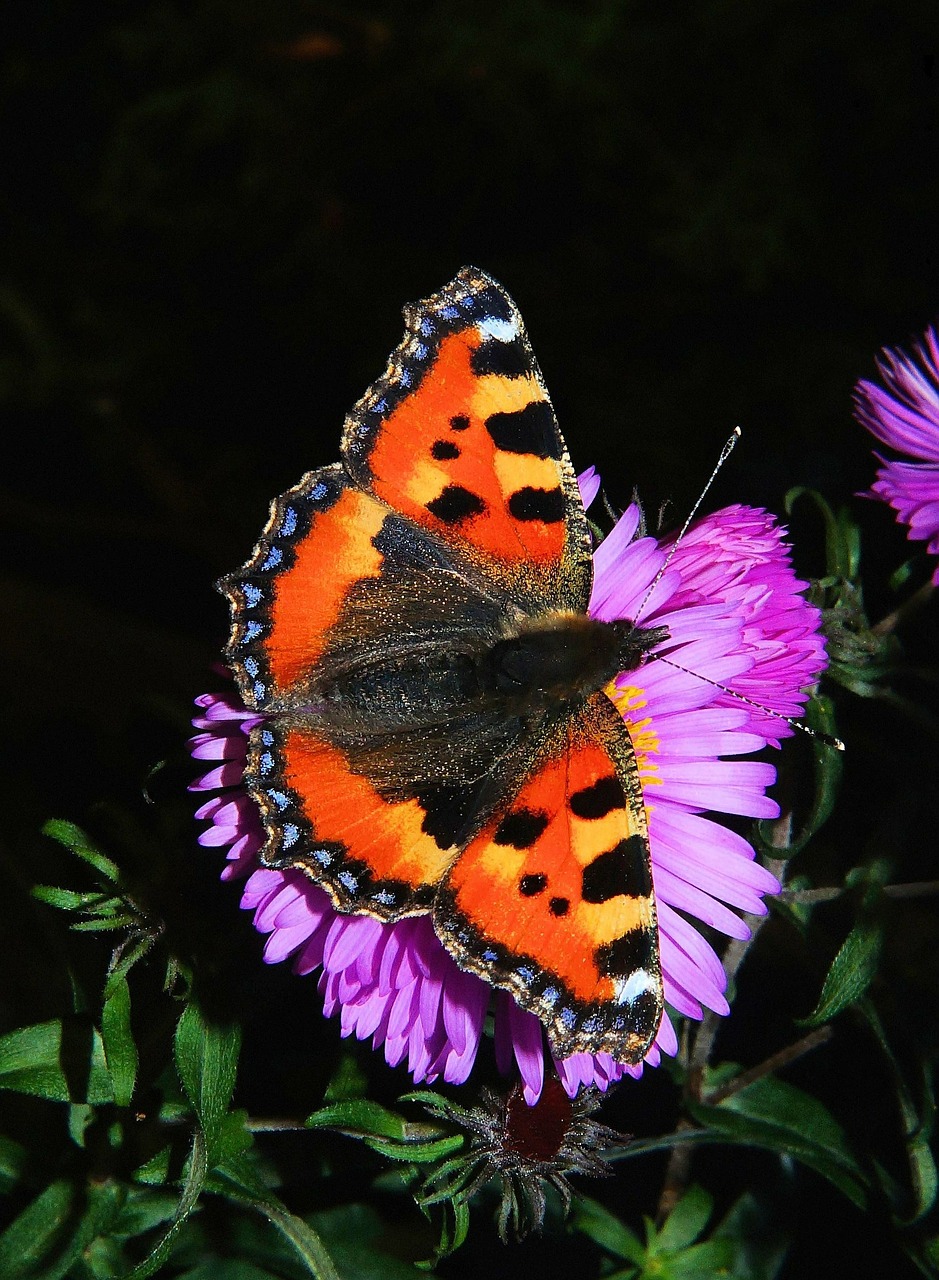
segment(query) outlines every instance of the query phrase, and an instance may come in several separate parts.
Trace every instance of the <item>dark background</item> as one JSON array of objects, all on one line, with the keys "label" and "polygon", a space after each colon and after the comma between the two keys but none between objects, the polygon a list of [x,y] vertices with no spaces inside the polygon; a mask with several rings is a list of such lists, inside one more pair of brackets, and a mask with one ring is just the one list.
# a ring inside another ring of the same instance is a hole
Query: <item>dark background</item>
[{"label": "dark background", "polygon": [[[711,498],[781,507],[792,484],[817,485],[835,505],[852,501],[864,528],[872,615],[894,606],[885,577],[910,552],[888,511],[852,498],[873,479],[868,438],[851,419],[851,391],[883,344],[906,343],[939,313],[939,87],[935,0],[820,5],[812,0],[706,0],[693,4],[539,2],[318,4],[286,0],[100,5],[51,0],[6,11],[0,31],[0,390],[4,725],[8,883],[28,883],[48,852],[37,831],[49,815],[93,823],[96,800],[134,804],[156,760],[177,768],[192,695],[218,684],[208,671],[226,636],[226,609],[211,584],[246,558],[274,496],[336,455],[342,420],[401,336],[400,306],[437,289],[468,261],[501,279],[522,309],[577,470],[596,463],[614,503],[625,505],[636,485],[651,513],[668,500],[672,524],[687,512],[735,423],[745,434]],[[17,897],[8,1026],[52,1015],[63,980],[28,951],[38,917]],[[184,889],[217,910],[251,966],[258,946],[206,861],[205,883]],[[817,522],[797,519],[799,568],[822,572]],[[824,1200],[832,1257],[857,1230],[857,1218]],[[270,1066],[249,1043],[243,1086],[259,1107]],[[263,1005],[275,1007],[295,986],[257,967]],[[907,821],[928,818],[906,757],[902,769]],[[300,1073],[303,1031],[287,1053]]]}]

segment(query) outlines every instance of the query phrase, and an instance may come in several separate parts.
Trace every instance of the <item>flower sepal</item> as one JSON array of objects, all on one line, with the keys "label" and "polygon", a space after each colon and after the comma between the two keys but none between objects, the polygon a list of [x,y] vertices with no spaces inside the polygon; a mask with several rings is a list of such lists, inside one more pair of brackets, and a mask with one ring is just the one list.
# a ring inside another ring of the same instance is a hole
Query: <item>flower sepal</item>
[{"label": "flower sepal", "polygon": [[498,1196],[497,1225],[501,1240],[520,1239],[541,1229],[552,1195],[565,1218],[570,1213],[574,1192],[568,1180],[573,1173],[602,1178],[612,1174],[604,1153],[623,1150],[631,1138],[591,1119],[603,1100],[598,1089],[586,1089],[572,1099],[556,1076],[547,1078],[537,1103],[530,1105],[519,1082],[505,1096],[483,1088],[478,1106],[466,1109],[431,1091],[419,1091],[405,1096],[421,1104],[433,1115],[463,1131],[464,1146],[436,1168],[421,1170],[420,1186],[413,1192],[420,1208],[427,1214],[440,1205],[444,1209],[437,1258],[454,1251],[466,1236],[470,1201],[490,1185]]}]

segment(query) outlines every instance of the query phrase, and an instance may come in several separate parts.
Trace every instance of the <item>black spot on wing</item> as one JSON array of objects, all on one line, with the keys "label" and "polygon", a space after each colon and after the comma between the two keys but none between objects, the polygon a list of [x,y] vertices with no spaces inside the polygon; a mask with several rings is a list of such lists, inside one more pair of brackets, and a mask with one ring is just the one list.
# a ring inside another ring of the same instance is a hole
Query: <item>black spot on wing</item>
[{"label": "black spot on wing", "polygon": [[485,426],[496,447],[506,452],[517,454],[531,454],[543,459],[550,458],[557,460],[561,457],[561,444],[552,407],[547,400],[537,400],[531,402],[522,409],[491,414],[486,420]]},{"label": "black spot on wing", "polygon": [[427,510],[447,525],[455,525],[480,514],[486,509],[486,503],[479,495],[460,485],[452,484],[446,486],[436,498],[426,504]]},{"label": "black spot on wing", "polygon": [[552,914],[557,917],[561,917],[567,914],[569,910],[570,904],[569,899],[562,897],[553,897],[549,903],[549,908]]},{"label": "black spot on wing", "polygon": [[633,928],[613,941],[597,948],[595,954],[598,971],[605,976],[616,977],[625,977],[640,969],[650,973],[656,972],[658,964],[656,938],[653,930],[645,928]]},{"label": "black spot on wing", "polygon": [[543,892],[547,885],[547,877],[542,873],[535,873],[522,876],[519,882],[519,890],[522,895],[528,897],[535,896]]},{"label": "black spot on wing", "polygon": [[434,459],[439,461],[448,460],[453,460],[459,457],[461,452],[458,446],[451,441],[443,440],[436,440],[431,447],[431,453]]},{"label": "black spot on wing", "polygon": [[471,367],[473,372],[478,375],[496,374],[512,379],[519,377],[531,372],[532,364],[529,353],[519,337],[507,342],[494,338],[488,339],[472,352],[471,359]]},{"label": "black spot on wing", "polygon": [[456,842],[459,834],[478,803],[478,784],[469,784],[461,786],[439,784],[423,788],[416,797],[424,812],[421,828],[423,833],[431,836],[440,849],[450,849]]},{"label": "black spot on wing", "polygon": [[520,850],[532,847],[548,825],[548,816],[543,812],[521,808],[507,814],[500,823],[493,840],[496,845],[509,846]]},{"label": "black spot on wing", "polygon": [[560,488],[546,490],[525,486],[511,495],[507,504],[509,512],[515,519],[524,522],[540,521],[547,524],[558,523],[564,520],[566,509],[566,500]]},{"label": "black spot on wing", "polygon": [[450,417],[450,426],[452,430],[460,432],[467,430],[470,424],[470,420],[468,416],[463,414],[457,414]]},{"label": "black spot on wing", "polygon": [[638,834],[634,834],[598,856],[582,871],[582,893],[585,901],[591,903],[602,903],[619,894],[627,894],[631,896],[648,896],[651,892],[651,880],[648,867],[648,856],[644,841]]},{"label": "black spot on wing", "polygon": [[569,807],[575,816],[585,819],[599,819],[616,809],[625,808],[625,797],[620,781],[613,775],[599,779],[591,785],[572,794],[569,801]]}]

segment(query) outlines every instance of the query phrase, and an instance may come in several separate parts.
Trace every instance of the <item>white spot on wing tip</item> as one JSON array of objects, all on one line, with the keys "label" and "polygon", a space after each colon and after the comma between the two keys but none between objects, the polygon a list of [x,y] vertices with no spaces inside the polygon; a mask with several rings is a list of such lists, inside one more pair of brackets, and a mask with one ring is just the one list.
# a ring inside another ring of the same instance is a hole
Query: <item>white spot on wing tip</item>
[{"label": "white spot on wing tip", "polygon": [[614,998],[617,1004],[631,1004],[642,995],[657,989],[656,979],[644,969],[637,969],[626,978],[616,982]]},{"label": "white spot on wing tip", "polygon": [[494,316],[488,316],[480,320],[477,327],[483,339],[492,338],[502,342],[510,342],[518,336],[519,329],[515,319],[504,320]]}]

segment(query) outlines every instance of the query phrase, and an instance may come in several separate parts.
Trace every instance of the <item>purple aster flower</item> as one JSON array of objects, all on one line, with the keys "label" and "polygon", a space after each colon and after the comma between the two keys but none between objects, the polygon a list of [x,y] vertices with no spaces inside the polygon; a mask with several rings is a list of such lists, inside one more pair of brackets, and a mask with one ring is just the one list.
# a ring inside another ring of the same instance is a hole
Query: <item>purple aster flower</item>
[{"label": "purple aster flower", "polygon": [[[735,505],[693,524],[666,564],[672,544],[639,535],[640,511],[632,505],[597,549],[590,613],[605,620],[625,617],[669,631],[654,660],[617,678],[608,691],[627,722],[637,755],[647,808],[666,1002],[679,1015],[700,1019],[704,1008],[726,1014],[724,970],[716,953],[686,917],[692,917],[731,937],[746,938],[750,931],[738,912],[765,914],[764,896],[780,887],[744,839],[705,813],[773,818],[780,810],[765,793],[776,777],[772,765],[743,758],[793,731],[767,712],[795,716],[826,663],[817,611],[804,600],[779,525],[765,512]],[[589,1085],[603,1091],[625,1075],[639,1076],[644,1066],[620,1064],[604,1053],[552,1057],[540,1020],[472,974],[462,972],[436,937],[429,915],[388,923],[337,912],[326,893],[298,871],[262,869],[256,856],[264,841],[260,817],[242,782],[249,730],[263,718],[233,695],[201,695],[192,755],[218,763],[192,787],[212,794],[196,815],[211,822],[199,842],[228,848],[224,878],[247,877],[241,903],[267,938],[263,957],[271,964],[291,957],[296,973],[317,972],[326,1016],[339,1015],[342,1035],[371,1040],[392,1066],[404,1063],[416,1082],[465,1081],[479,1051],[486,1011],[493,1005],[496,1064],[504,1074],[517,1067],[528,1105],[536,1103],[552,1065],[569,1097]],[[677,1035],[667,1011],[644,1062],[652,1066],[677,1051]],[[583,479],[588,500],[599,486],[592,472]],[[711,681],[768,709],[740,701]]]},{"label": "purple aster flower", "polygon": [[[912,358],[899,350],[885,349],[878,365],[884,387],[863,379],[855,389],[855,416],[877,439],[897,452],[912,457],[918,461],[893,461],[875,454],[882,465],[869,493],[894,507],[898,522],[907,524],[911,541],[927,541],[929,553],[939,556],[939,342],[934,328],[930,326]],[[939,584],[938,564],[933,575],[933,582]]]}]

